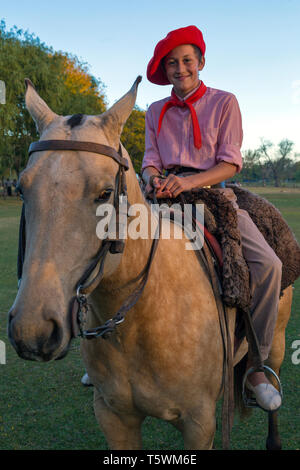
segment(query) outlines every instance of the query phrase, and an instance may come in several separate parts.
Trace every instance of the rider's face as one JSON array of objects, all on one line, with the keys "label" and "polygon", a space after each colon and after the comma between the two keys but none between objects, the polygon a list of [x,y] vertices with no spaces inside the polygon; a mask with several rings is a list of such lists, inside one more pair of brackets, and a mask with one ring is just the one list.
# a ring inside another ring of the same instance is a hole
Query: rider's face
[{"label": "rider's face", "polygon": [[165,71],[168,79],[173,86],[176,94],[181,97],[183,97],[189,93],[198,86],[199,82],[198,72],[203,69],[205,62],[204,57],[200,60],[194,48],[190,43],[185,45],[181,45],[173,49],[165,58],[164,63]]}]

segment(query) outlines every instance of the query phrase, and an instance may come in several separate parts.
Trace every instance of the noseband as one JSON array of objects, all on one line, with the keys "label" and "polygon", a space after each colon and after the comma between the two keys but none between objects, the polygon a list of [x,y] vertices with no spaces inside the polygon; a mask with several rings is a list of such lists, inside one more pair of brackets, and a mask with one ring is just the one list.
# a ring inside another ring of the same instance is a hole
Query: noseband
[{"label": "noseband", "polygon": [[[147,281],[150,268],[157,246],[159,237],[155,237],[152,244],[148,260],[142,272],[133,280],[138,284],[114,317],[101,326],[88,330],[83,330],[82,325],[85,319],[88,310],[87,297],[99,284],[103,277],[104,263],[108,252],[114,254],[123,252],[124,248],[124,240],[118,238],[110,241],[109,237],[102,241],[101,247],[95,257],[79,280],[75,288],[76,292],[76,298],[79,308],[78,310],[77,321],[79,328],[79,336],[88,339],[99,337],[107,338],[117,325],[123,321],[126,313],[133,307],[140,297]],[[29,148],[29,157],[33,152],[48,151],[81,151],[90,152],[106,156],[111,158],[118,163],[119,167],[116,177],[114,201],[114,206],[116,213],[117,232],[119,236],[118,224],[119,226],[119,203],[125,195],[127,197],[127,190],[125,173],[129,168],[128,160],[123,157],[121,144],[118,152],[112,147],[101,144],[90,142],[66,140],[46,140],[32,143]],[[26,238],[25,227],[25,212],[23,203],[20,223],[19,234],[18,267],[18,282],[20,285],[22,274],[23,266],[25,255]],[[91,281],[87,281],[99,263],[99,268],[97,273]],[[161,220],[161,215],[159,214],[158,234],[160,234]]]}]

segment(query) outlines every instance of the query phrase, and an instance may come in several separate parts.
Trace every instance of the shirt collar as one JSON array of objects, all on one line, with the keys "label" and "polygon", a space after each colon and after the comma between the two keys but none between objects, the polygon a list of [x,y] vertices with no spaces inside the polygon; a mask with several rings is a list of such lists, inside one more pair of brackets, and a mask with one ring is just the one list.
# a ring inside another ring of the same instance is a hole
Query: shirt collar
[{"label": "shirt collar", "polygon": [[193,89],[193,90],[183,97],[183,98],[179,96],[175,93],[179,100],[183,101],[189,98],[192,94],[196,92],[200,86],[202,82],[201,79],[197,87]]}]

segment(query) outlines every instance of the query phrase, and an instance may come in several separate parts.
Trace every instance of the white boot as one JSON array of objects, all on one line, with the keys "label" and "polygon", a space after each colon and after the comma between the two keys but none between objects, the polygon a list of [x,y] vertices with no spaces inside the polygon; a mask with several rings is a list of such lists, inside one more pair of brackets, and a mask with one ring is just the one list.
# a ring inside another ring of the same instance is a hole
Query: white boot
[{"label": "white boot", "polygon": [[84,386],[93,386],[93,383],[92,383],[90,378],[86,372],[82,377],[81,382]]},{"label": "white boot", "polygon": [[282,401],[281,396],[277,389],[273,385],[269,383],[263,383],[253,386],[247,380],[246,387],[254,393],[257,403],[260,407],[266,411],[275,411],[279,409],[281,405]]}]

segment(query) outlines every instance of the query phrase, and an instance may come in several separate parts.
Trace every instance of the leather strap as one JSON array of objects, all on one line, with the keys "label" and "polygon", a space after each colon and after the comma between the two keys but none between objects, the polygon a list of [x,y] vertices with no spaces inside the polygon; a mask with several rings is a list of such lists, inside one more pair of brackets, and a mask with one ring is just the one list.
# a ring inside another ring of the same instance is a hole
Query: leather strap
[{"label": "leather strap", "polygon": [[242,312],[245,325],[246,336],[248,343],[248,356],[253,366],[254,371],[264,371],[264,367],[262,358],[260,350],[259,343],[255,330],[254,331],[253,321],[251,317],[250,310],[249,308],[242,310]]},{"label": "leather strap", "polygon": [[[116,326],[124,321],[127,312],[137,303],[143,292],[148,279],[150,270],[158,245],[161,233],[162,213],[159,211],[158,225],[156,233],[152,243],[149,256],[145,266],[137,278],[133,279],[130,283],[137,282],[137,285],[118,311],[114,316],[114,317],[107,321],[103,325],[90,329],[81,331],[81,336],[86,339],[90,339],[100,337],[107,339],[114,330]],[[103,257],[99,271],[102,277],[104,261]],[[101,280],[101,276],[98,280],[98,284]],[[86,289],[82,292],[85,293]]]},{"label": "leather strap", "polygon": [[155,178],[164,179],[167,177],[161,174],[154,174],[156,175],[151,175],[149,178],[149,183],[152,188],[154,188],[154,184],[153,182]]},{"label": "leather strap", "polygon": [[29,156],[34,152],[41,151],[54,150],[62,150],[85,151],[95,153],[103,155],[110,157],[127,170],[129,169],[128,160],[122,156],[120,151],[118,152],[112,147],[97,143],[91,142],[80,141],[66,140],[45,140],[31,143],[29,149]]},{"label": "leather strap", "polygon": [[[104,240],[96,256],[92,261],[89,266],[84,273],[77,283],[76,290],[80,287],[80,293],[86,295],[90,294],[99,284],[103,278],[104,264],[106,257],[111,246],[112,242]],[[100,263],[98,271],[94,278],[91,281],[87,282],[94,269],[97,267],[98,263]]]},{"label": "leather strap", "polygon": [[[195,251],[196,254],[205,267],[212,286],[217,307],[224,354],[223,363],[223,375],[222,379],[223,383],[222,425],[222,445],[224,449],[229,449],[230,443],[230,435],[233,423],[234,413],[234,385],[233,364],[232,347],[228,323],[227,312],[221,297],[221,285],[216,270],[217,263],[214,264],[215,255],[212,250],[209,244],[204,237],[203,242],[203,248]],[[192,217],[195,231],[199,232],[199,236],[203,238],[204,233],[193,214]],[[180,197],[182,205],[186,203],[185,197],[182,193]]]},{"label": "leather strap", "polygon": [[224,354],[223,365],[223,388],[224,386],[223,394],[222,417],[222,444],[224,449],[229,449],[230,443],[230,435],[233,424],[234,414],[234,385],[233,364],[232,345],[228,324],[227,311],[221,298],[219,282],[213,262],[213,256],[208,245],[204,241],[203,250],[208,267],[212,286],[215,298],[219,316],[219,321],[223,345]]},{"label": "leather strap", "polygon": [[19,227],[19,233],[18,252],[17,267],[18,285],[20,284],[22,276],[23,266],[25,257],[26,235],[26,230],[25,211],[25,207],[23,202],[22,208]]}]

